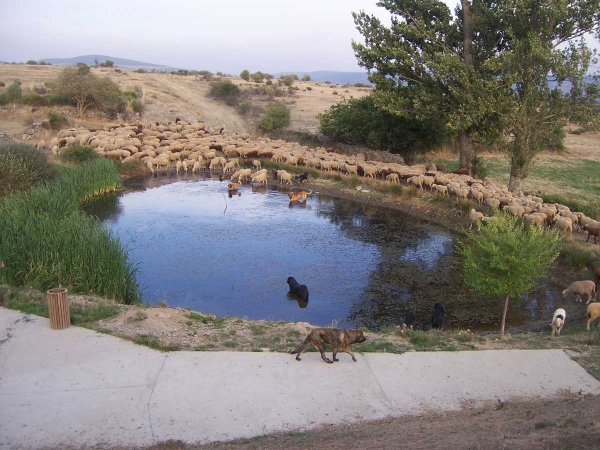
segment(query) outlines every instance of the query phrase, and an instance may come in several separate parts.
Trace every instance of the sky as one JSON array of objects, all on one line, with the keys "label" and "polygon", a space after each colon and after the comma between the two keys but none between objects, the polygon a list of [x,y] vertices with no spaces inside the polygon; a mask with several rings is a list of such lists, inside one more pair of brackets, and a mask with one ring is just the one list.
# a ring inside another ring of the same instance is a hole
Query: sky
[{"label": "sky", "polygon": [[[105,55],[186,69],[206,70],[237,74],[243,70],[268,72],[333,70],[338,71],[364,71],[357,63],[351,44],[352,40],[363,42],[355,26],[351,13],[363,10],[388,22],[390,15],[385,9],[376,6],[376,0],[147,0],[0,0],[0,61],[19,62],[49,58],[65,58],[93,54]],[[453,9],[459,0],[444,0]]]}]

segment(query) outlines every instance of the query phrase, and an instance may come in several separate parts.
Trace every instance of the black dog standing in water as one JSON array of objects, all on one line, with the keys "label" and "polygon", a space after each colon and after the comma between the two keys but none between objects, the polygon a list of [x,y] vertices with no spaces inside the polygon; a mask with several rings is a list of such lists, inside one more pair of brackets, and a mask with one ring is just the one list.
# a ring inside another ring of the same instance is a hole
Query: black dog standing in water
[{"label": "black dog standing in water", "polygon": [[444,306],[440,303],[436,303],[434,306],[434,310],[432,314],[432,328],[441,329],[442,329],[444,320],[445,312]]},{"label": "black dog standing in water", "polygon": [[308,303],[309,298],[309,294],[307,286],[299,284],[293,277],[288,277],[287,282],[289,286],[289,293],[294,295],[299,299],[298,302],[301,308],[305,308]]}]

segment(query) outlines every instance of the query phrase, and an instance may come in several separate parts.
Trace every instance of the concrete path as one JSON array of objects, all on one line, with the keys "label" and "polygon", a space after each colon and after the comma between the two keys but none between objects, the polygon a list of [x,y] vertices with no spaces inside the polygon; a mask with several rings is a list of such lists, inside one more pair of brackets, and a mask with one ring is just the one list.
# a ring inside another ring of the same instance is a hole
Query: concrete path
[{"label": "concrete path", "polygon": [[47,319],[0,308],[0,449],[29,449],[67,445],[147,445],[170,439],[201,443],[364,420],[434,411],[456,410],[466,403],[475,404],[490,400],[530,397],[549,397],[561,392],[600,393],[600,383],[560,350],[450,352],[358,355],[356,364],[345,354],[340,354],[340,362],[331,365],[323,363],[318,353],[304,353],[302,362],[295,362],[293,355],[270,353],[203,352],[161,353],[114,337],[75,327],[59,331],[51,330]]}]

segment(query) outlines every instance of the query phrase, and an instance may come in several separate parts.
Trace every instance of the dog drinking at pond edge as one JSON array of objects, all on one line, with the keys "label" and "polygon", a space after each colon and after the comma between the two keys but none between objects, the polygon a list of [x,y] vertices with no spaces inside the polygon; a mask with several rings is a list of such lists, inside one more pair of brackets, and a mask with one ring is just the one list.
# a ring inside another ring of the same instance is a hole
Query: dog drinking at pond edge
[{"label": "dog drinking at pond edge", "polygon": [[[354,329],[317,328],[316,328],[315,327],[308,335],[304,342],[295,350],[290,354],[297,354],[296,360],[301,362],[300,354],[311,346],[315,346],[319,351],[323,360],[327,363],[332,363],[335,361],[340,361],[336,358],[337,352],[344,352],[349,354],[355,362],[357,361],[354,355],[354,352],[350,350],[349,345],[356,343],[363,343],[366,339],[362,331]],[[328,359],[325,355],[325,344],[330,344],[333,348],[333,360]]]},{"label": "dog drinking at pond edge", "polygon": [[306,202],[307,196],[312,194],[312,190],[308,191],[306,191],[292,192],[288,193],[289,199],[290,197],[290,202],[298,201],[303,200],[301,201]]},{"label": "dog drinking at pond edge", "polygon": [[300,300],[308,302],[309,296],[308,289],[306,285],[300,284],[292,277],[288,277],[286,282],[289,286],[289,293],[297,296]]}]

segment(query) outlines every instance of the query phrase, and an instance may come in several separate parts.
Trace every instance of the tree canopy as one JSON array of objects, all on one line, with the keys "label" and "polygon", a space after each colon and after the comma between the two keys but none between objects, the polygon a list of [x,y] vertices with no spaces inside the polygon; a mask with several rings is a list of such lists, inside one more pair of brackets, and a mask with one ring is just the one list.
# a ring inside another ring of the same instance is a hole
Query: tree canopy
[{"label": "tree canopy", "polygon": [[77,106],[78,115],[82,117],[85,111],[90,107],[95,106],[109,114],[112,115],[124,109],[125,105],[121,97],[121,92],[117,84],[107,77],[100,77],[90,72],[90,68],[86,65],[82,64],[74,67],[65,67],[59,74],[53,85],[53,89],[56,94],[62,95],[74,102]]},{"label": "tree canopy", "polygon": [[403,156],[406,162],[410,164],[414,156],[425,153],[443,144],[446,136],[445,127],[443,121],[431,119],[423,120],[396,115],[378,106],[373,96],[369,95],[358,99],[353,98],[332,106],[329,110],[317,116],[320,122],[319,132],[326,136],[345,143],[365,145],[373,149],[386,150]]},{"label": "tree canopy", "polygon": [[[355,22],[365,42],[352,44],[360,65],[370,70],[370,80],[376,84],[375,99],[379,106],[394,114],[422,118],[442,118],[447,128],[456,132],[461,143],[461,167],[471,167],[476,155],[472,146],[501,141],[511,160],[511,190],[518,190],[536,153],[561,141],[560,128],[571,107],[586,100],[583,78],[589,67],[593,54],[581,38],[588,33],[598,33],[600,21],[600,0],[462,0],[453,15],[443,2],[436,0],[382,0],[377,4],[391,13],[390,26],[386,26],[377,18],[362,12],[353,14]],[[561,84],[569,81],[572,87],[569,96],[562,95]]]}]

